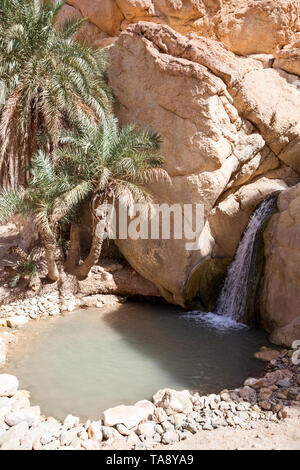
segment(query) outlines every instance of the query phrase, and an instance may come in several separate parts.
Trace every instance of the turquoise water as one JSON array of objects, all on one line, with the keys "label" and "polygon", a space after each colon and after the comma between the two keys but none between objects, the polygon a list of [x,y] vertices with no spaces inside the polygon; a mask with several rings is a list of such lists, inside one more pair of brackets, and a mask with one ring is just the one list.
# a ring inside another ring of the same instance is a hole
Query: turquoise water
[{"label": "turquoise water", "polygon": [[98,419],[102,410],[121,404],[132,404],[141,399],[149,398],[158,390],[165,387],[197,390],[201,393],[217,392],[224,388],[231,388],[241,385],[246,376],[261,375],[264,365],[252,356],[261,346],[269,344],[263,331],[247,328],[228,328],[216,327],[213,322],[207,322],[204,315],[188,314],[175,307],[128,302],[115,307],[81,310],[65,316],[29,322],[20,333],[18,345],[12,347],[8,363],[4,371],[18,376],[21,388],[30,390],[32,403],[41,405],[42,413],[63,419],[69,412],[83,419],[89,418]]}]

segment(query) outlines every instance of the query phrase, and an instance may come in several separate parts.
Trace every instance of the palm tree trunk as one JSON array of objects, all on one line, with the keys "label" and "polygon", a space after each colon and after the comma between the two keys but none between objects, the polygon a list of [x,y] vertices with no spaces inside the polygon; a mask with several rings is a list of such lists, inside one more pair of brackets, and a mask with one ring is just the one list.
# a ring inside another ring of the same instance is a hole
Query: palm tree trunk
[{"label": "palm tree trunk", "polygon": [[72,224],[70,230],[70,249],[69,249],[64,267],[66,272],[68,272],[73,273],[73,272],[78,265],[80,260],[80,225],[76,224]]},{"label": "palm tree trunk", "polygon": [[41,236],[45,250],[45,256],[47,264],[48,270],[48,277],[53,281],[57,281],[59,278],[59,273],[55,258],[56,248],[56,243],[55,238],[46,232],[42,227],[38,226],[38,230]]},{"label": "palm tree trunk", "polygon": [[85,279],[88,275],[91,269],[98,261],[102,251],[103,239],[105,231],[103,221],[97,221],[93,230],[92,244],[91,247],[90,252],[88,256],[85,260],[76,270],[77,277],[80,279]]}]

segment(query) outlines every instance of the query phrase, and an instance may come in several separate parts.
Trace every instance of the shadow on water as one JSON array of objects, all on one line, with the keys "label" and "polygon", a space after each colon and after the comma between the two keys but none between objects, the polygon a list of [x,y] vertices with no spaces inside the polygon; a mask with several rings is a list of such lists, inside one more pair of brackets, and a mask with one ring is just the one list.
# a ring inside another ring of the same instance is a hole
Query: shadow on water
[{"label": "shadow on water", "polygon": [[269,345],[265,332],[259,329],[251,328],[222,330],[196,318],[186,316],[184,311],[175,307],[166,306],[162,307],[135,303],[128,303],[104,316],[103,319],[108,326],[119,334],[129,347],[135,349],[138,354],[155,360],[160,368],[164,368],[168,376],[172,375],[174,383],[186,388],[206,393],[219,391],[223,388],[239,386],[247,376],[260,374],[264,367],[262,363],[254,358],[253,354],[263,345]]}]

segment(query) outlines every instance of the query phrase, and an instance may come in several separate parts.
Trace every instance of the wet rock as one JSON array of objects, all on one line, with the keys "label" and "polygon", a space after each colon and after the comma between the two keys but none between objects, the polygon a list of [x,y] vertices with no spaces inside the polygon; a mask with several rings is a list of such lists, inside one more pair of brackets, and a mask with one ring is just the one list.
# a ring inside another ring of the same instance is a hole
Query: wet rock
[{"label": "wet rock", "polygon": [[245,400],[251,403],[255,403],[256,401],[257,396],[256,392],[252,387],[248,386],[245,386],[239,389],[239,395]]},{"label": "wet rock", "polygon": [[291,400],[299,400],[300,396],[300,387],[291,387],[293,388],[289,388],[288,393],[288,399]]},{"label": "wet rock", "polygon": [[291,379],[287,378],[285,378],[278,380],[276,383],[276,385],[283,388],[287,388],[291,386],[292,384]]},{"label": "wet rock", "polygon": [[263,378],[259,379],[254,383],[252,384],[252,388],[257,389],[255,390],[262,388],[267,388],[272,385],[273,385],[279,380],[283,378],[284,378],[284,372],[281,370],[275,370],[277,371],[270,372],[266,374]]},{"label": "wet rock", "polygon": [[269,401],[265,400],[259,402],[259,406],[264,410],[269,411],[267,410],[271,410],[272,405],[271,404]]},{"label": "wet rock", "polygon": [[9,397],[13,396],[16,392],[18,388],[19,384],[17,377],[14,376],[9,374],[0,374],[0,397]]},{"label": "wet rock", "polygon": [[277,392],[276,393],[276,397],[280,399],[284,399],[283,400],[287,399],[288,395],[288,390],[286,389],[281,389]]},{"label": "wet rock", "polygon": [[279,357],[281,352],[277,350],[273,349],[264,349],[260,351],[255,353],[254,356],[256,358],[263,361],[268,362],[275,360]]},{"label": "wet rock", "polygon": [[255,385],[256,383],[258,380],[258,379],[250,377],[251,378],[247,378],[244,382],[244,386],[246,386],[253,387],[254,383]]}]

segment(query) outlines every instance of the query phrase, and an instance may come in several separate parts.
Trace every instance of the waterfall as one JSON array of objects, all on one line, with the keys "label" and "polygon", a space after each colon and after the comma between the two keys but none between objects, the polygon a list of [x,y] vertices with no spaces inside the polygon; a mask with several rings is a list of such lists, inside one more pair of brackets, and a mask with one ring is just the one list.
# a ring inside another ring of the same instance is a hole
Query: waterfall
[{"label": "waterfall", "polygon": [[227,272],[224,284],[218,299],[214,312],[191,311],[186,314],[184,318],[211,325],[215,328],[222,330],[244,328],[247,326],[242,323],[247,304],[249,281],[249,277],[256,244],[256,235],[263,225],[267,217],[273,213],[276,206],[278,191],[268,196],[257,206],[252,215],[245,231],[237,248],[235,256]]},{"label": "waterfall", "polygon": [[268,197],[256,207],[251,217],[247,227],[237,249],[234,259],[227,272],[226,279],[217,303],[215,313],[230,318],[235,321],[241,321],[245,311],[247,300],[248,282],[256,236],[257,232],[262,226],[266,218],[273,212],[276,205],[277,194]]}]

